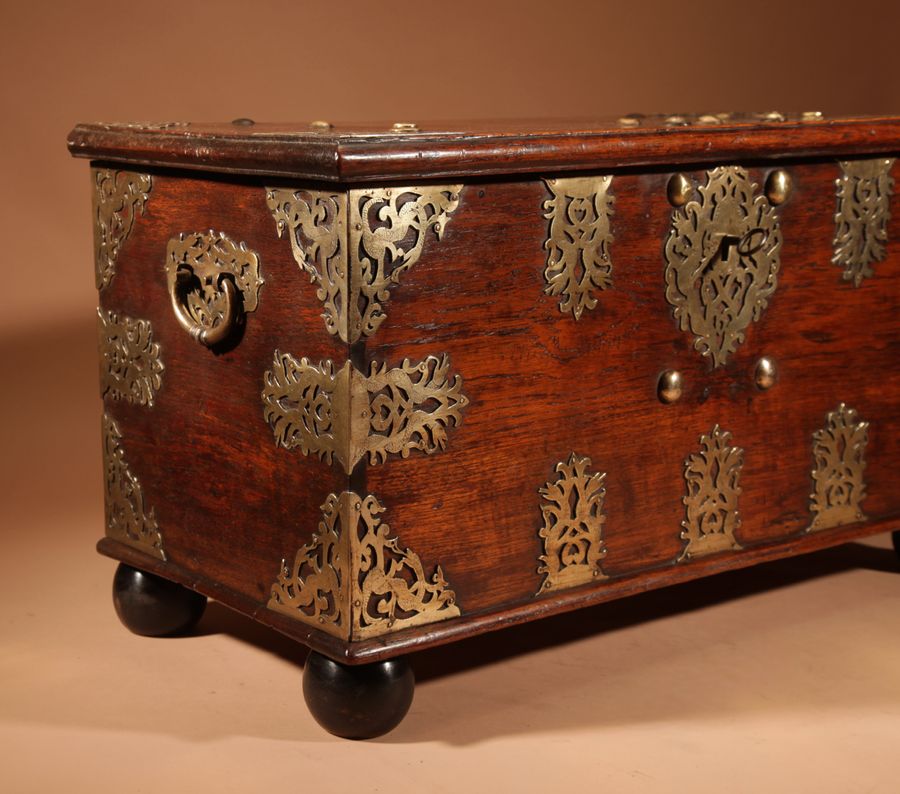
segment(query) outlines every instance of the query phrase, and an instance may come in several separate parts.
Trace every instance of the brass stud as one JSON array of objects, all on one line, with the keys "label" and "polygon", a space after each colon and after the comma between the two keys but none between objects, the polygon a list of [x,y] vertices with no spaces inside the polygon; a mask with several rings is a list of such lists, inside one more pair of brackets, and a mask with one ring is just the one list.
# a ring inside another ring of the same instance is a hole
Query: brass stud
[{"label": "brass stud", "polygon": [[618,119],[619,126],[627,128],[632,128],[641,126],[643,118],[642,114],[629,114]]},{"label": "brass stud", "polygon": [[820,111],[806,111],[801,114],[801,121],[819,121],[824,118],[824,114]]},{"label": "brass stud", "polygon": [[665,121],[666,126],[688,126],[690,122],[687,116],[676,114],[666,116]]},{"label": "brass stud", "polygon": [[392,125],[392,130],[395,132],[418,132],[419,130],[418,126],[414,123],[406,122],[397,122]]},{"label": "brass stud", "polygon": [[230,123],[235,126],[252,126],[256,123],[254,120],[246,117],[236,118]]},{"label": "brass stud", "polygon": [[318,120],[310,122],[309,127],[315,130],[330,130],[333,126],[330,122],[322,120]]},{"label": "brass stud", "polygon": [[775,205],[783,204],[789,197],[792,189],[792,178],[786,170],[778,169],[771,172],[766,179],[765,192],[770,202]]},{"label": "brass stud", "polygon": [[768,357],[763,357],[758,360],[755,368],[754,379],[756,386],[761,390],[767,390],[774,386],[777,380],[777,368],[774,360]]},{"label": "brass stud", "polygon": [[673,206],[678,207],[682,206],[687,203],[693,191],[693,187],[685,175],[681,173],[676,173],[670,179],[667,186],[667,196],[668,200]]},{"label": "brass stud", "polygon": [[679,400],[683,393],[683,385],[681,373],[676,370],[666,370],[660,375],[657,386],[657,394],[660,401],[665,404],[671,404]]}]

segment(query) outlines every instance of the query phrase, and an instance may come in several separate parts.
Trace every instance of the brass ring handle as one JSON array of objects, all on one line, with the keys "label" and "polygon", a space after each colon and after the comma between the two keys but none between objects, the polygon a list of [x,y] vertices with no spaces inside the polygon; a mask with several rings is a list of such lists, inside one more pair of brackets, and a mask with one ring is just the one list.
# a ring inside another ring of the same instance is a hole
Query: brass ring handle
[{"label": "brass ring handle", "polygon": [[218,285],[224,296],[223,316],[219,323],[211,327],[207,327],[199,323],[191,316],[183,302],[179,279],[175,279],[170,290],[170,296],[173,310],[178,321],[182,328],[189,333],[191,337],[207,347],[212,347],[222,342],[230,336],[237,320],[238,311],[237,289],[232,278],[222,277]]}]

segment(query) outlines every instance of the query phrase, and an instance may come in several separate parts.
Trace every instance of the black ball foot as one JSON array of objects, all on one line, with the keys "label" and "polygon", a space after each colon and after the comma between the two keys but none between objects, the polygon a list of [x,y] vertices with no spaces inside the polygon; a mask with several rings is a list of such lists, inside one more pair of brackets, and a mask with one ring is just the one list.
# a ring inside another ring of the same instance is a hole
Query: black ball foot
[{"label": "black ball foot", "polygon": [[900,531],[894,531],[892,534],[892,540],[895,551],[900,556]]},{"label": "black ball foot", "polygon": [[414,677],[408,662],[403,658],[356,666],[343,665],[315,652],[310,652],[306,661],[303,678],[303,692],[306,703],[313,717],[324,729],[335,735],[350,739],[369,739],[385,734],[398,725],[409,710],[414,694]]},{"label": "black ball foot", "polygon": [[161,636],[185,633],[194,626],[203,614],[207,601],[206,597],[168,580],[121,563],[116,570],[113,582],[113,599],[116,612],[122,623],[134,633],[146,636]]}]

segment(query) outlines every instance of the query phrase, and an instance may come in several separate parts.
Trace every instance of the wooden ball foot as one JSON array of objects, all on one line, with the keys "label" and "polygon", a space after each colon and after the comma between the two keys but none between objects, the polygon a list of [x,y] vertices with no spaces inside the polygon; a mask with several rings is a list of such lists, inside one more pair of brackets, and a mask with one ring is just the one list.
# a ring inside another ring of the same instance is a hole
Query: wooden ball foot
[{"label": "wooden ball foot", "polygon": [[307,658],[303,678],[303,692],[306,703],[313,717],[324,729],[337,736],[350,739],[369,739],[385,734],[398,725],[409,710],[414,694],[414,677],[408,662],[403,658],[356,666],[343,665],[315,652],[310,652]]},{"label": "wooden ball foot", "polygon": [[146,636],[162,636],[185,633],[196,624],[204,612],[207,601],[206,597],[168,580],[121,563],[117,568],[113,581],[113,600],[116,612],[122,623],[134,633]]}]

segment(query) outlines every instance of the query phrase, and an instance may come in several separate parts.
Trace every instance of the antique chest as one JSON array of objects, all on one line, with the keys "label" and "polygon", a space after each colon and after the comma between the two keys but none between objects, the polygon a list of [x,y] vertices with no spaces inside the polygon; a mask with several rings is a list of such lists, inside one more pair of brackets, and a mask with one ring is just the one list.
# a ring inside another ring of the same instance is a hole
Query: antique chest
[{"label": "antique chest", "polygon": [[625,118],[605,122],[342,126],[312,124],[84,124],[72,130],[68,147],[91,162],[107,525],[98,549],[121,562],[114,584],[115,607],[128,628],[145,635],[186,631],[211,597],[309,646],[303,687],[310,709],[326,729],[349,738],[379,735],[397,724],[411,703],[414,682],[404,654],[503,626],[892,529],[900,515],[900,219],[892,208],[900,119],[767,113]]}]

